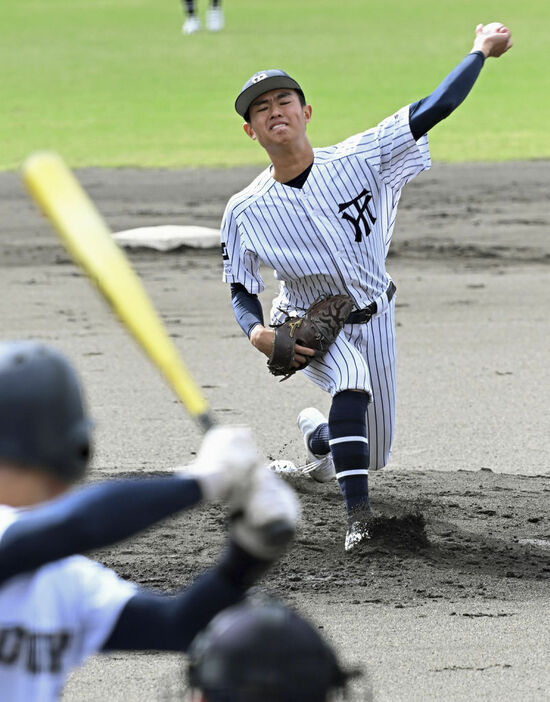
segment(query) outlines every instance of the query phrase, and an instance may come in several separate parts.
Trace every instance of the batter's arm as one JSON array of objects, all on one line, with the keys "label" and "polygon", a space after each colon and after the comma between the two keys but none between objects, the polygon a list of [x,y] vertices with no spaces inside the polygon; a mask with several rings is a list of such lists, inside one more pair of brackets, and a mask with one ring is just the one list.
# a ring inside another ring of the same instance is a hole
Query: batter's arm
[{"label": "batter's arm", "polygon": [[193,478],[167,477],[136,480],[116,480],[90,486],[24,513],[7,528],[0,542],[0,582],[54,561],[115,543],[131,536],[173,514],[196,505],[203,498],[199,482]]},{"label": "batter's arm", "polygon": [[215,567],[201,575],[189,588],[173,596],[142,590],[130,599],[123,610],[111,635],[104,645],[103,650],[147,650],[186,651],[193,639],[219,611],[237,603],[245,596],[246,592],[264,573],[271,565],[271,561],[259,559],[248,553],[231,540],[219,563]]}]

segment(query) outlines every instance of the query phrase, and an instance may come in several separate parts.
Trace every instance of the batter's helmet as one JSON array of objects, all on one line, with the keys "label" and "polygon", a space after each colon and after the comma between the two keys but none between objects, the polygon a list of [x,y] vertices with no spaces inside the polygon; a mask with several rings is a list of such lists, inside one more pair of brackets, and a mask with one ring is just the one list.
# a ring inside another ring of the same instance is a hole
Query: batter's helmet
[{"label": "batter's helmet", "polygon": [[194,640],[190,648],[188,674],[190,687],[201,691],[208,702],[326,702],[330,693],[338,690],[344,691],[350,674],[342,670],[332,649],[306,620],[277,602],[259,603],[248,602],[223,611]]},{"label": "batter's helmet", "polygon": [[248,122],[248,111],[251,104],[257,97],[269,91],[282,88],[289,88],[298,92],[305,105],[305,97],[303,91],[297,81],[280,69],[270,69],[257,72],[244,84],[235,102],[235,110]]},{"label": "batter's helmet", "polygon": [[8,461],[25,466],[39,468],[68,483],[76,481],[83,476],[90,457],[91,431],[92,425],[86,414],[79,382],[74,370],[62,354],[54,349],[33,341],[0,342],[0,460]]}]

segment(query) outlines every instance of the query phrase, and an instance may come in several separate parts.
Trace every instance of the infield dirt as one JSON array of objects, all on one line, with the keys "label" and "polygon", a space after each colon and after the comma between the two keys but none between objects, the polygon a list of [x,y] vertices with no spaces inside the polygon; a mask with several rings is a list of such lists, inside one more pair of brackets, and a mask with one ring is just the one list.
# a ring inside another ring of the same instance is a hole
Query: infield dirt
[{"label": "infield dirt", "polygon": [[[263,587],[313,617],[349,665],[362,665],[367,674],[353,684],[350,700],[546,700],[550,694],[549,634],[550,536],[550,437],[548,413],[550,326],[550,163],[438,165],[408,186],[401,201],[388,267],[397,284],[398,384],[397,428],[391,465],[370,478],[373,507],[388,517],[386,530],[364,548],[346,555],[343,550],[345,521],[338,487],[290,478],[299,495],[304,515],[294,547],[263,582]],[[0,174],[1,250],[3,265],[0,305],[4,337],[35,337],[55,344],[72,356],[82,373],[97,426],[97,447],[91,480],[156,473],[191,460],[201,437],[193,424],[66,255],[23,192],[17,174]],[[329,399],[300,376],[280,385],[265,369],[265,360],[250,347],[234,321],[218,253],[182,250],[168,255],[139,251],[130,255],[175,340],[221,421],[251,424],[268,458],[305,461],[294,419],[302,407],[312,404],[326,412]],[[157,224],[218,225],[227,198],[257,174],[258,168],[220,171],[83,170],[78,174],[114,231]],[[118,547],[93,554],[101,561],[144,586],[165,591],[182,587],[215,559],[223,545],[226,518],[218,508],[198,508]],[[177,655],[119,655],[95,659],[72,677],[64,700],[178,700],[183,696],[182,658]],[[276,284],[266,270],[263,303],[266,313]]]}]

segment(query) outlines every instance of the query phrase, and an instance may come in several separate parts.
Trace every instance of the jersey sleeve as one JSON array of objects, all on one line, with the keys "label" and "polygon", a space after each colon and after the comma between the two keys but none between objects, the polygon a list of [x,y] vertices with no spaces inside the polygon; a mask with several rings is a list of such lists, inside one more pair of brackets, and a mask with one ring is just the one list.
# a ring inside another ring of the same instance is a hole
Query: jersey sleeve
[{"label": "jersey sleeve", "polygon": [[76,556],[69,559],[64,574],[66,585],[74,588],[73,593],[75,604],[75,619],[79,624],[79,632],[80,640],[75,652],[78,659],[73,661],[73,665],[78,665],[88,657],[101,650],[109,637],[124,607],[137,591],[136,584],[122,579],[116,573],[96,562],[81,556]]},{"label": "jersey sleeve", "polygon": [[379,172],[382,179],[392,190],[399,191],[404,185],[421,172],[430,168],[431,162],[427,135],[424,135],[416,142],[410,130],[409,117],[409,106],[407,105],[393,115],[387,118],[376,127],[375,132],[379,155]]},{"label": "jersey sleeve", "polygon": [[250,294],[259,294],[266,288],[260,274],[260,260],[256,253],[246,248],[245,238],[239,230],[234,211],[230,201],[223,218],[221,232],[221,245],[223,264],[223,281],[227,283],[241,283]]}]

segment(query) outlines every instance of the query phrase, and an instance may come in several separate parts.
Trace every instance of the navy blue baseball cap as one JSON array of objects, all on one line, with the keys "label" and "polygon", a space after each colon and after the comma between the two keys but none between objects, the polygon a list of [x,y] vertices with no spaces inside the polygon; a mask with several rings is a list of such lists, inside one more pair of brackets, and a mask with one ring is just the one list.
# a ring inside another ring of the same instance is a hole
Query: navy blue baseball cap
[{"label": "navy blue baseball cap", "polygon": [[235,108],[238,114],[246,119],[249,108],[252,102],[261,95],[269,91],[281,88],[289,88],[298,91],[304,97],[304,94],[298,82],[285,72],[279,69],[271,69],[257,72],[245,83],[238,96],[235,103]]}]

